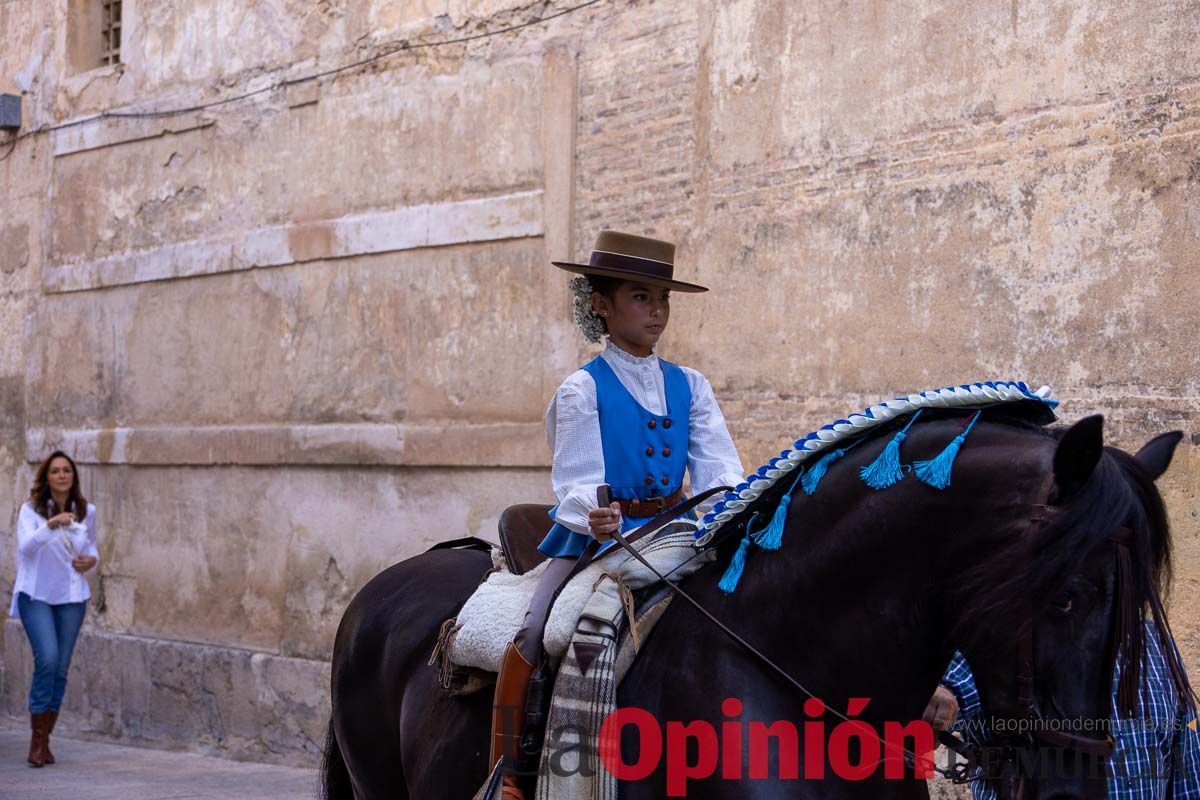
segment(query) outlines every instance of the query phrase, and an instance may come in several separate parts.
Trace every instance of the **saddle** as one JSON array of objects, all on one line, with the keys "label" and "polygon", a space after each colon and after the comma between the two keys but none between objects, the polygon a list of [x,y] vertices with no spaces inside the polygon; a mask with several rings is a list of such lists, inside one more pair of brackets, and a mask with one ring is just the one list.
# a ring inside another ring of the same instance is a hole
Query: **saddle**
[{"label": "saddle", "polygon": [[549,532],[554,523],[548,514],[553,506],[538,504],[518,504],[505,509],[499,518],[498,530],[500,547],[511,572],[516,575],[522,575],[547,559],[536,547]]}]

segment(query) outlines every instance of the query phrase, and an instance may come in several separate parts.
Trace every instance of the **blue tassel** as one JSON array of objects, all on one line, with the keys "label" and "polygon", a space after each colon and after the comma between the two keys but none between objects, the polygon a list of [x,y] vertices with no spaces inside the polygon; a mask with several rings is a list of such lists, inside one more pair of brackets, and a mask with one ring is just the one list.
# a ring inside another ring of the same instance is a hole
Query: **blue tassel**
[{"label": "blue tassel", "polygon": [[751,541],[749,532],[744,536],[727,569],[718,584],[719,589],[726,594],[732,594],[736,589],[744,570],[747,554]]},{"label": "blue tassel", "polygon": [[781,499],[769,524],[757,533],[752,534],[755,544],[763,550],[773,551],[780,550],[787,514],[791,499],[791,495],[802,476],[802,472],[796,476],[787,492]]},{"label": "blue tassel", "polygon": [[811,466],[804,474],[801,485],[806,494],[810,496],[814,494],[820,482],[832,464],[844,456],[852,449],[862,443],[865,439],[859,438],[844,448],[839,448],[829,452]]},{"label": "blue tassel", "polygon": [[810,496],[814,494],[820,482],[833,462],[838,460],[844,456],[849,448],[839,448],[828,453],[812,465],[805,473],[802,480],[802,488],[805,493]]},{"label": "blue tassel", "polygon": [[786,494],[781,500],[769,524],[755,535],[755,542],[762,550],[775,551],[780,549],[782,542],[782,537],[790,499],[790,494]]},{"label": "blue tassel", "polygon": [[964,430],[952,440],[950,444],[932,460],[914,462],[913,470],[919,480],[937,489],[946,489],[950,484],[951,473],[954,461],[959,451],[971,429],[982,412],[977,412]]},{"label": "blue tassel", "polygon": [[860,477],[871,489],[880,490],[890,487],[903,478],[904,473],[900,463],[900,457],[899,453],[901,444],[905,439],[908,430],[923,411],[919,409],[905,427],[894,436],[877,459],[869,465],[860,469]]}]

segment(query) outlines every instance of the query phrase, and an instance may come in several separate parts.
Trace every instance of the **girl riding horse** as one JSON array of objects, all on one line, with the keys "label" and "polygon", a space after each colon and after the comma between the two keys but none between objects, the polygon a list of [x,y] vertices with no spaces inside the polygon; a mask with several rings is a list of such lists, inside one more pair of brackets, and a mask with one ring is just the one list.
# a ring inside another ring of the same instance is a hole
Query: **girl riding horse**
[{"label": "girl riding horse", "polygon": [[[493,713],[490,765],[504,772],[502,797],[511,800],[524,797],[516,769],[528,683],[541,657],[543,620],[555,592],[593,536],[611,546],[611,533],[629,531],[681,500],[684,474],[689,473],[693,492],[742,482],[743,468],[708,380],[698,371],[660,359],[654,350],[670,319],[670,292],[704,292],[707,288],[673,279],[675,246],[669,242],[605,230],[599,235],[588,264],[553,262],[556,267],[581,275],[571,283],[575,298],[575,317],[589,341],[598,342],[602,333],[609,339],[603,352],[571,375],[559,386],[546,411],[547,439],[553,454],[551,479],[558,504],[551,512],[555,524],[538,547],[550,559],[521,628],[507,650],[498,676]],[[597,489],[608,484],[614,497],[610,505],[599,506]]]}]

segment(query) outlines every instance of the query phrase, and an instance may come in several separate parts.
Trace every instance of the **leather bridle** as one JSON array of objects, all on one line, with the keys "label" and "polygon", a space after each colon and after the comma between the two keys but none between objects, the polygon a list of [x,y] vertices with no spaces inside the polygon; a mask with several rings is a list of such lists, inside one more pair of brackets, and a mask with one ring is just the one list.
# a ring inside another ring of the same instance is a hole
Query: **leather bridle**
[{"label": "leather bridle", "polygon": [[[1016,706],[1014,713],[1007,715],[1022,732],[1018,734],[991,735],[982,744],[976,745],[954,737],[947,732],[939,732],[939,742],[966,758],[966,763],[957,764],[949,777],[956,783],[966,783],[984,779],[998,780],[1006,791],[1006,797],[1018,800],[1026,796],[1028,789],[1025,775],[1019,771],[1019,752],[1040,745],[1104,759],[1110,759],[1115,749],[1115,742],[1110,732],[1101,739],[1050,728],[1038,705],[1035,693],[1036,676],[1034,653],[1034,612],[1028,600],[1024,603],[1023,622],[1016,645]],[[1021,538],[1030,546],[1046,521],[1050,497],[1054,487],[1054,478],[1052,470],[1043,482],[1037,502],[1032,507],[1041,511],[1031,516]],[[1123,524],[1106,537],[1106,541],[1126,549],[1133,534],[1132,528]],[[997,773],[983,771],[971,776],[971,765],[982,765],[998,767]]]}]

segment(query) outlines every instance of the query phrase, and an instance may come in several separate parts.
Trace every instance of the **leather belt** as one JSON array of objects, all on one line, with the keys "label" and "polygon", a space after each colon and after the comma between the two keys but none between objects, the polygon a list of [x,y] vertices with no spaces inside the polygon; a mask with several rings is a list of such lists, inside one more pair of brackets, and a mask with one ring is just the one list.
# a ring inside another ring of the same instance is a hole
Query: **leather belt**
[{"label": "leather belt", "polygon": [[616,500],[620,507],[621,513],[624,517],[633,518],[642,518],[655,516],[665,509],[677,504],[682,499],[682,488],[667,497],[655,497],[648,500],[624,500],[620,499]]}]

